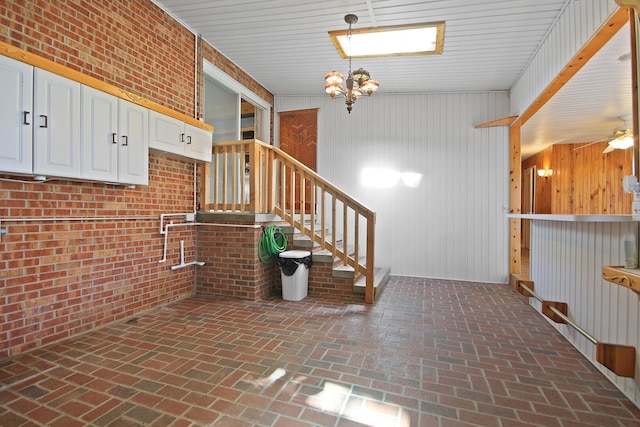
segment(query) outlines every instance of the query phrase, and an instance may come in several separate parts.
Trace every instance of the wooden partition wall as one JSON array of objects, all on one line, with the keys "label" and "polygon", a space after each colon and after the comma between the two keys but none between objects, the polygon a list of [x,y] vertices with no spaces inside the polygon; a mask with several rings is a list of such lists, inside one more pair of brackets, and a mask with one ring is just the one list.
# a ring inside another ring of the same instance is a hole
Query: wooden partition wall
[{"label": "wooden partition wall", "polygon": [[538,169],[553,169],[553,174],[546,178],[535,176],[534,213],[539,214],[592,214],[597,215],[614,214],[631,214],[632,194],[625,194],[622,188],[622,176],[633,174],[633,149],[615,150],[606,154],[602,152],[607,146],[606,142],[584,146],[577,144],[557,144],[523,161],[522,171],[534,166]]}]

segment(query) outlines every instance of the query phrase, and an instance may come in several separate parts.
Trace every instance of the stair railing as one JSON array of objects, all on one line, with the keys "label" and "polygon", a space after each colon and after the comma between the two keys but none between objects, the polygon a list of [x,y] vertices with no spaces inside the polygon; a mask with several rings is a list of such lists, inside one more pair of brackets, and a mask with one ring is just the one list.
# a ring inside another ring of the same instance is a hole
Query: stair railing
[{"label": "stair railing", "polygon": [[299,230],[302,235],[311,240],[312,245],[329,252],[346,266],[353,268],[357,277],[365,276],[365,301],[371,304],[374,300],[374,259],[375,213],[321,177],[314,171],[280,149],[257,140],[242,140],[214,144],[212,161],[203,174],[202,204],[205,210],[212,211],[265,213],[276,214],[284,221]]}]

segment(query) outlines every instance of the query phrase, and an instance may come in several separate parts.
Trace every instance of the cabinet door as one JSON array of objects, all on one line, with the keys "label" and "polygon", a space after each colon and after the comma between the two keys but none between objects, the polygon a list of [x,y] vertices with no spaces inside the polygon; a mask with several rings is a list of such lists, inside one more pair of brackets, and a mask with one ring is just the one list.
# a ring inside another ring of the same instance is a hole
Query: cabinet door
[{"label": "cabinet door", "polygon": [[0,146],[0,172],[32,173],[32,121],[33,67],[19,61],[0,55],[0,93],[2,94],[0,102],[0,126],[3,136]]},{"label": "cabinet door", "polygon": [[82,138],[82,178],[110,182],[117,182],[118,178],[118,99],[114,96],[87,86],[82,86],[82,104],[81,116]]},{"label": "cabinet door", "polygon": [[178,120],[151,110],[149,118],[150,122],[149,147],[170,153],[176,154],[184,156],[184,144],[183,139],[185,139],[184,130],[184,123]]},{"label": "cabinet door", "polygon": [[186,142],[185,147],[185,156],[191,158],[207,162],[211,162],[212,156],[212,132],[207,131],[185,123]]},{"label": "cabinet door", "polygon": [[81,178],[80,98],[80,84],[65,78],[35,67],[34,72],[35,89],[34,100],[34,170],[36,174]]},{"label": "cabinet door", "polygon": [[148,155],[149,142],[148,138],[149,116],[149,110],[143,107],[121,99],[119,99],[119,162],[118,167],[119,173],[118,182],[129,184],[148,185],[148,164],[149,160]]}]

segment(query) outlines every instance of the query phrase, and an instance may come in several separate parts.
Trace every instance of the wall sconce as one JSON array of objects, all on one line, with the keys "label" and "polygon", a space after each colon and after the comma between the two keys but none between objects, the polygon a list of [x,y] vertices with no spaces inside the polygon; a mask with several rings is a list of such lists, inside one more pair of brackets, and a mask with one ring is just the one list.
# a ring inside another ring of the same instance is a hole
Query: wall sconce
[{"label": "wall sconce", "polygon": [[539,176],[545,178],[545,179],[553,175],[553,170],[551,169],[538,169],[537,172]]}]

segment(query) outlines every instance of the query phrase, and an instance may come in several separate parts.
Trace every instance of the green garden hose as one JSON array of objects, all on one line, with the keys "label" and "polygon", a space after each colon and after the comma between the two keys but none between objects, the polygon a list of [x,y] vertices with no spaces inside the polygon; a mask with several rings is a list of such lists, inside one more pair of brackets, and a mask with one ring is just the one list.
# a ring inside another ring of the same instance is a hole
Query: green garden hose
[{"label": "green garden hose", "polygon": [[[271,263],[277,255],[285,250],[287,245],[286,238],[281,229],[278,226],[272,225],[267,227],[263,227],[263,233],[259,241],[258,254],[260,261],[265,264]],[[267,254],[268,258],[263,257]]]}]

